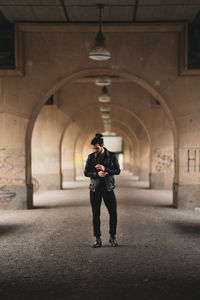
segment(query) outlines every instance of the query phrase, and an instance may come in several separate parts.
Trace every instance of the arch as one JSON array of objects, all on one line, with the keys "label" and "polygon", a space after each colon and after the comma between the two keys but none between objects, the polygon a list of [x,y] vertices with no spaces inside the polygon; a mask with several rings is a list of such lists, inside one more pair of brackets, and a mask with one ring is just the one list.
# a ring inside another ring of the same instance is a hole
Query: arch
[{"label": "arch", "polygon": [[[110,108],[111,107],[118,108],[122,111],[126,112],[129,115],[136,119],[140,124],[143,128],[147,136],[147,138],[150,144],[151,144],[151,140],[149,132],[143,121],[133,112],[123,106],[119,104],[109,103]],[[92,107],[101,106],[100,104],[96,103],[92,104],[91,106],[91,104],[85,107],[86,110]]]},{"label": "arch", "polygon": [[[125,139],[128,140],[129,144],[132,145],[132,149],[134,148],[133,146],[133,142],[130,137],[131,136],[127,136],[126,137],[126,134],[128,129],[135,139],[134,133],[135,134],[132,130],[128,128],[126,124],[125,124],[123,129],[116,126],[114,127],[116,128],[118,133],[119,133],[123,136],[125,136]],[[84,143],[83,143],[83,147],[81,148],[85,149],[84,148],[87,143],[89,146],[90,142],[89,141],[93,138],[94,134],[94,131],[91,131],[87,133],[87,141],[86,139]],[[82,139],[82,134],[80,133],[76,141],[75,150],[76,151],[77,151],[77,147],[78,143],[82,143],[80,140],[81,137]],[[137,147],[140,145],[136,145]],[[83,139],[84,141],[84,136]],[[136,142],[137,144],[137,141]]]},{"label": "arch", "polygon": [[[134,167],[138,167],[138,163],[140,158],[141,151],[140,153],[140,145],[137,137],[134,131],[127,126],[128,125],[120,121],[116,121],[118,122],[113,122],[113,127],[115,131],[115,128],[117,132],[121,132],[120,133],[124,139],[124,140],[127,139],[132,148],[132,151],[134,148],[134,161],[137,161],[137,166]],[[128,134],[126,137],[127,129],[133,137],[134,139],[134,142]],[[135,141],[135,150],[134,147],[134,143]],[[120,124],[120,128],[119,126]]]},{"label": "arch", "polygon": [[[124,112],[128,115],[137,120],[138,122],[141,126],[144,131],[144,134],[147,141],[149,145],[149,160],[148,165],[149,173],[151,173],[151,159],[150,161],[151,153],[151,139],[150,134],[146,126],[142,120],[133,112],[129,110],[123,106],[118,104],[110,104],[109,102],[109,106],[112,106],[113,108],[117,108]],[[137,145],[139,145],[139,142],[137,137],[134,131],[127,124],[123,124],[123,123],[121,120],[113,121],[117,123],[117,124],[121,124],[127,128],[131,133],[133,135],[137,142]],[[88,110],[95,107],[100,106],[100,104],[94,103],[95,104],[91,104],[85,107],[80,111],[82,111],[81,115],[87,116],[87,114]],[[84,114],[83,112],[84,110]],[[80,134],[81,136],[81,133]],[[79,138],[78,139],[79,141]]]},{"label": "arch", "polygon": [[[125,136],[128,130],[129,133],[130,131],[131,136],[135,138],[134,139],[136,142],[136,146],[137,160],[138,162],[138,155],[140,158],[141,153],[140,152],[140,145],[137,137],[134,131],[126,124],[119,120],[112,123],[117,124],[113,126]],[[85,136],[88,136],[86,143],[90,140],[91,140],[92,136],[93,136],[94,132],[90,130],[90,133],[89,133],[85,131]],[[80,143],[80,138],[83,138],[84,141],[84,137],[82,133],[81,132],[77,138],[77,139],[75,147],[77,153],[77,144]],[[147,169],[148,171],[148,179],[149,181],[150,163],[150,158],[149,160],[149,164]],[[133,149],[133,143],[130,139],[130,136],[127,136],[127,138],[132,146]],[[148,151],[150,156],[150,149]],[[150,143],[149,146],[150,147]],[[148,142],[148,139],[147,140]],[[84,149],[84,146],[83,147]],[[137,166],[138,168],[138,165]]]},{"label": "arch", "polygon": [[36,119],[42,107],[49,97],[68,83],[85,76],[90,75],[102,75],[119,76],[129,81],[137,84],[151,94],[155,98],[160,102],[169,120],[172,131],[173,132],[174,142],[175,168],[175,177],[174,179],[177,184],[178,182],[178,137],[176,123],[174,119],[173,115],[168,106],[165,100],[161,94],[153,87],[148,83],[141,78],[138,77],[131,73],[127,72],[123,70],[115,70],[107,68],[96,68],[92,69],[85,69],[71,74],[56,82],[53,87],[49,88],[50,89],[43,94],[36,104],[31,114],[28,124],[26,134],[26,143],[25,147],[26,163],[26,181],[27,187],[28,203],[32,203],[32,197],[31,162],[31,142],[33,127]]},{"label": "arch", "polygon": [[[137,120],[141,125],[144,130],[144,134],[145,133],[147,137],[147,141],[149,142],[149,147],[150,145],[150,136],[148,131],[142,120],[134,113],[130,111],[122,106],[120,105],[114,104],[111,106],[116,107],[125,112],[129,115]],[[137,157],[139,155],[138,152],[140,148],[139,142],[137,137],[133,129],[131,128],[126,124],[120,120],[116,120],[118,121],[113,121],[113,123],[119,124],[126,128],[134,138],[136,142],[137,153]],[[91,104],[84,108],[85,113],[81,113],[84,114],[84,116],[87,115],[87,111],[91,108],[96,107],[96,104]],[[65,132],[72,122],[69,122],[65,128],[63,132],[63,137],[65,133]],[[77,143],[79,140],[80,136],[82,136],[84,134],[80,132],[77,137]],[[149,172],[150,170],[150,160],[149,162]],[[61,179],[61,188],[62,186],[62,177]],[[76,168],[74,165],[75,172],[76,174]],[[76,143],[75,146],[74,153],[76,148]],[[60,148],[62,144],[62,140],[60,146]],[[87,135],[88,135],[88,133],[84,133]],[[89,129],[91,128],[89,127],[88,127]],[[85,132],[87,131],[85,130],[84,130]],[[125,135],[125,132],[124,133]]]}]

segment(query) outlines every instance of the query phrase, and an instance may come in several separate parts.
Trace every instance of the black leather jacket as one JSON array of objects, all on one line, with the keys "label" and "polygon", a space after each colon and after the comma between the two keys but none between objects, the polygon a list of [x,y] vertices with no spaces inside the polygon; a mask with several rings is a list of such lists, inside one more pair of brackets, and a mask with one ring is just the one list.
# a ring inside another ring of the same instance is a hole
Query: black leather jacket
[{"label": "black leather jacket", "polygon": [[[120,167],[116,156],[115,153],[108,151],[105,147],[104,150],[106,153],[106,158],[103,164],[105,168],[105,172],[109,172],[108,173],[104,178],[106,186],[108,191],[112,191],[115,187],[115,183],[114,176],[112,175],[116,175],[120,174]],[[103,177],[99,177],[98,174],[99,170],[95,169],[95,165],[99,164],[98,156],[96,153],[92,153],[88,155],[88,157],[85,168],[84,174],[86,177],[90,177],[90,190],[94,192],[96,191]]]}]

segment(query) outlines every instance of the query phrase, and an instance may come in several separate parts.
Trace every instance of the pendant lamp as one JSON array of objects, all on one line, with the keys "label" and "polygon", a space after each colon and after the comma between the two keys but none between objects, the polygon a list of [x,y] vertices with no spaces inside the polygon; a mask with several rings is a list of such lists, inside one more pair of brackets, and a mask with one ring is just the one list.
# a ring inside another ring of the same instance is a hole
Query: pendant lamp
[{"label": "pendant lamp", "polygon": [[103,61],[107,60],[111,58],[111,54],[109,50],[106,47],[104,42],[105,40],[104,36],[103,36],[101,28],[102,28],[101,19],[101,9],[105,7],[104,6],[103,4],[97,4],[97,8],[99,9],[99,31],[97,35],[95,40],[95,44],[93,48],[89,53],[89,58],[95,60],[99,61]]},{"label": "pendant lamp", "polygon": [[107,107],[103,106],[105,107],[102,106],[99,108],[101,112],[110,112],[111,111],[111,107]]},{"label": "pendant lamp", "polygon": [[110,125],[112,121],[111,119],[104,119],[103,121],[105,125]]},{"label": "pendant lamp", "polygon": [[110,119],[110,115],[109,112],[105,112],[101,115],[102,119]]},{"label": "pendant lamp", "polygon": [[105,85],[102,89],[102,95],[98,98],[99,100],[99,102],[106,103],[111,101],[111,99],[108,93],[108,90],[106,86]]},{"label": "pendant lamp", "polygon": [[95,84],[99,86],[107,86],[111,84],[112,82],[111,78],[107,76],[98,76],[95,81]]}]

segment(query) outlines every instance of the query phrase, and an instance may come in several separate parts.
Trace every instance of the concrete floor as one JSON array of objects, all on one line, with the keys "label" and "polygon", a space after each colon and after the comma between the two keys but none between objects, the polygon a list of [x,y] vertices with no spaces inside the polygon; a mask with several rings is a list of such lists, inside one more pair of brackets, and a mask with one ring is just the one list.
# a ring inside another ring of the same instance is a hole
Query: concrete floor
[{"label": "concrete floor", "polygon": [[35,209],[26,211],[0,211],[0,300],[58,299],[73,300],[109,300],[113,299],[156,300],[186,300],[200,300],[200,213],[176,210],[171,207],[172,199],[171,192],[150,190],[145,183],[134,182],[131,176],[127,174],[119,177],[116,192],[118,200],[118,236],[119,248],[111,248],[108,242],[108,216],[104,204],[102,208],[102,229],[103,247],[99,249],[90,248],[94,241],[92,234],[91,219],[91,211],[88,198],[88,182],[66,183],[69,189],[62,191],[55,191],[43,193],[38,193],[35,197]]}]

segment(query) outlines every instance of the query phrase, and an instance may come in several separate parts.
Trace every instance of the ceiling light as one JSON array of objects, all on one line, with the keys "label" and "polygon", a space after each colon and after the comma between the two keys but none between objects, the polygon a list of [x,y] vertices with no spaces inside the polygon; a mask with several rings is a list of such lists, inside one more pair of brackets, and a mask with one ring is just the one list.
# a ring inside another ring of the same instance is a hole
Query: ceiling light
[{"label": "ceiling light", "polygon": [[99,108],[101,112],[109,112],[111,109],[111,107],[104,107],[106,106],[102,107],[102,106]]},{"label": "ceiling light", "polygon": [[110,77],[106,76],[98,76],[95,81],[95,84],[101,86],[107,86],[111,84],[112,82]]},{"label": "ceiling light", "polygon": [[89,58],[94,60],[101,61],[107,60],[111,58],[111,54],[109,50],[105,47],[105,42],[104,44],[105,39],[102,33],[101,26],[102,28],[101,19],[101,9],[105,7],[104,6],[103,4],[97,4],[97,8],[99,9],[99,31],[97,35],[95,40],[95,44],[93,48],[89,53]]},{"label": "ceiling light", "polygon": [[99,100],[99,102],[106,103],[111,101],[111,99],[108,93],[108,90],[106,86],[105,85],[102,89],[102,95],[98,98]]},{"label": "ceiling light", "polygon": [[110,119],[110,115],[109,112],[105,112],[100,116],[104,119]]},{"label": "ceiling light", "polygon": [[112,121],[110,120],[112,119],[104,119],[103,121],[106,126],[107,124],[110,125]]}]

